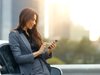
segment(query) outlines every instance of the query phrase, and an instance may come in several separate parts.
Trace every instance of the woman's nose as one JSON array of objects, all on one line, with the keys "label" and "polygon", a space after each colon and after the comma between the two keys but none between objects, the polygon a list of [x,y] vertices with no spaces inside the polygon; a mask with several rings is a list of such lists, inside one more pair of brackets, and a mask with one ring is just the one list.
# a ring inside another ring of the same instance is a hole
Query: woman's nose
[{"label": "woman's nose", "polygon": [[36,24],[36,22],[34,20],[34,24]]},{"label": "woman's nose", "polygon": [[34,21],[33,24],[36,24],[36,21]]}]

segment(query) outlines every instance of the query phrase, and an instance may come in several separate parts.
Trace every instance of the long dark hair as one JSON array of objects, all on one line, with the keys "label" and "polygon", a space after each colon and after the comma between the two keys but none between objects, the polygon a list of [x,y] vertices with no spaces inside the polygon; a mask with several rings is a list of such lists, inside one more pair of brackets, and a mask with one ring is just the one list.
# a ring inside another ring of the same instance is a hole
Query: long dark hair
[{"label": "long dark hair", "polygon": [[23,30],[23,29],[28,21],[32,19],[33,21],[34,19],[34,15],[36,15],[36,23],[30,31],[29,34],[30,35],[32,36],[32,40],[33,38],[35,42],[38,47],[40,47],[42,43],[42,39],[39,32],[37,30],[38,16],[38,15],[33,9],[29,8],[26,8],[22,10],[19,16],[19,23],[16,29],[19,30]]}]

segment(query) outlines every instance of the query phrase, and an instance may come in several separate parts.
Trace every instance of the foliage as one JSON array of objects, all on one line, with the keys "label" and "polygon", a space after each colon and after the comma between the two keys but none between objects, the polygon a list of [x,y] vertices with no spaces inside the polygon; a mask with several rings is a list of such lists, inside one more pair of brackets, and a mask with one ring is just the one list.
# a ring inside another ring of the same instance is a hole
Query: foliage
[{"label": "foliage", "polygon": [[[62,39],[57,43],[57,47],[55,49],[53,53],[55,57],[59,58],[60,59],[67,64],[91,64],[100,63],[99,59],[100,60],[99,56],[100,58],[100,52],[97,52],[97,49],[93,44],[88,38],[83,38],[82,40],[78,41],[74,41],[66,39]],[[54,61],[53,59],[52,61]]]},{"label": "foliage", "polygon": [[52,57],[51,59],[48,59],[48,63],[53,64],[65,64],[62,60],[56,57]]}]

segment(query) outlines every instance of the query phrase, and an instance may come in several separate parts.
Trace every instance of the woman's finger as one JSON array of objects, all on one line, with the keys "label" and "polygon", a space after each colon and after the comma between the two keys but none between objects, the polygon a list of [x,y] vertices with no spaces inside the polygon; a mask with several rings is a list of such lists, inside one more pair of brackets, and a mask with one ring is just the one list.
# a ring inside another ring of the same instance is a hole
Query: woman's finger
[{"label": "woman's finger", "polygon": [[52,49],[56,47],[56,44],[51,44],[53,45],[50,45],[51,50]]}]

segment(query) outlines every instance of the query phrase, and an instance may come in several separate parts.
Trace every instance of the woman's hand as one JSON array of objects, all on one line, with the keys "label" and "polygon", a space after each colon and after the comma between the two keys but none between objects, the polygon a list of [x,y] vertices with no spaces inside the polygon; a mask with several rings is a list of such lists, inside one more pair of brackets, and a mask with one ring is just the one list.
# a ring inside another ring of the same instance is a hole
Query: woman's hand
[{"label": "woman's hand", "polygon": [[38,51],[33,53],[34,57],[36,57],[44,52],[47,44],[45,41],[41,46],[39,50]]},{"label": "woman's hand", "polygon": [[45,41],[41,46],[39,50],[39,51],[41,55],[44,51],[47,45],[47,43]]},{"label": "woman's hand", "polygon": [[56,46],[56,41],[53,41],[48,48],[49,49],[54,49]]},{"label": "woman's hand", "polygon": [[52,42],[48,48],[48,54],[52,53],[53,50],[51,49],[54,49],[56,46],[56,42],[58,41],[53,41],[55,42]]}]

